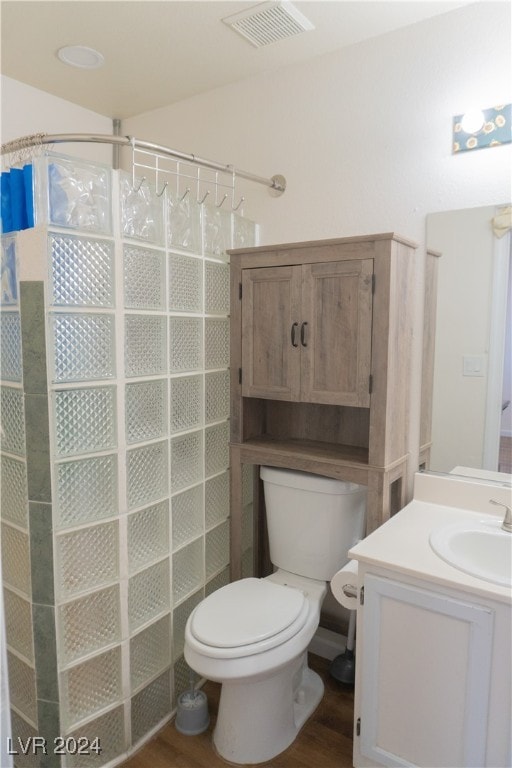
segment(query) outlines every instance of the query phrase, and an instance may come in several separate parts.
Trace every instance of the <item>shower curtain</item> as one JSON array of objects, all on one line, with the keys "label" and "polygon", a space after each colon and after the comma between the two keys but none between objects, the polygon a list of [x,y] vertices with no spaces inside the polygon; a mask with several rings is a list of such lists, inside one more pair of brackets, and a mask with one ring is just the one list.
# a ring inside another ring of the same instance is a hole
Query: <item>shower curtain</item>
[{"label": "shower curtain", "polygon": [[1,206],[2,232],[20,231],[34,226],[33,187],[33,165],[29,163],[19,167],[14,167],[2,173],[0,182],[1,196]]},{"label": "shower curtain", "polygon": [[[15,765],[101,766],[118,761],[169,718],[190,678],[183,656],[184,629],[189,613],[202,598],[229,580],[229,267],[226,249],[256,244],[257,226],[236,212],[213,204],[200,205],[192,192],[158,191],[146,180],[68,156],[48,153],[34,160],[35,228],[2,235],[1,390],[1,448],[2,556],[12,735],[23,740],[36,733],[45,740],[50,754],[14,755]],[[246,468],[243,575],[252,575],[251,471]]]}]

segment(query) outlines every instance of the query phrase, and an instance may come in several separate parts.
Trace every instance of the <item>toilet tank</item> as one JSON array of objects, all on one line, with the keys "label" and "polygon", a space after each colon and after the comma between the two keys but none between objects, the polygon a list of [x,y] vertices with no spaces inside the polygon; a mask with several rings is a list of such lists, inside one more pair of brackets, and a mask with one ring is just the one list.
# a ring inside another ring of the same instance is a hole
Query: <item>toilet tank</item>
[{"label": "toilet tank", "polygon": [[334,575],[348,560],[348,550],[364,536],[366,513],[367,487],[303,472],[261,466],[259,475],[263,481],[271,562],[277,567],[295,574],[318,580],[330,580]]}]

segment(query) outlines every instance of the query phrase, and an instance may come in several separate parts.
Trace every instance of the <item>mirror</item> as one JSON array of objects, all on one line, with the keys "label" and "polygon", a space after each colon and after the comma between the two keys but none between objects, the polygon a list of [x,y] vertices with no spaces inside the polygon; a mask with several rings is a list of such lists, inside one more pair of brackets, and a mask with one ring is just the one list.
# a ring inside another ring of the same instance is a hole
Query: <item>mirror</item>
[{"label": "mirror", "polygon": [[427,249],[441,254],[437,260],[437,299],[433,371],[430,470],[450,473],[456,468],[467,467],[488,474],[495,471],[511,473],[512,414],[511,355],[511,239],[510,228],[497,238],[493,226],[497,216],[508,221],[505,209],[511,204],[506,204],[430,214],[427,218]]}]

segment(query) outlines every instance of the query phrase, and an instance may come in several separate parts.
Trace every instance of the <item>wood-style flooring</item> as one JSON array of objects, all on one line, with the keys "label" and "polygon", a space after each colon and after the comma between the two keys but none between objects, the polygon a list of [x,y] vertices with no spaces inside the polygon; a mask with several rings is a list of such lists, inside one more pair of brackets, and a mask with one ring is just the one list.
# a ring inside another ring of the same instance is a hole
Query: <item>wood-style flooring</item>
[{"label": "wood-style flooring", "polygon": [[[328,674],[329,661],[310,653],[309,660],[311,668],[318,672],[324,681],[325,689],[323,700],[303,728],[295,741],[288,749],[268,762],[259,764],[260,768],[352,768],[353,694],[353,690],[339,683]],[[208,681],[203,688],[209,700],[210,722],[208,730],[199,736],[186,736],[177,731],[172,720],[155,737],[123,764],[120,768],[224,768],[229,764],[217,755],[212,744],[212,732],[215,723],[221,685]]]}]

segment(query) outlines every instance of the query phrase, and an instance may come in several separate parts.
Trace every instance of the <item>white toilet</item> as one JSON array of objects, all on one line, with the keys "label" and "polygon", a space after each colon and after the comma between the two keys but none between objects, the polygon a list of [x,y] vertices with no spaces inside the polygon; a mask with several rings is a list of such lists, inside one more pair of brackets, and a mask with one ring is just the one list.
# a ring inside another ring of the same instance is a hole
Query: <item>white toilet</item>
[{"label": "white toilet", "polygon": [[290,470],[261,467],[260,473],[264,487],[271,560],[277,570],[265,579],[247,578],[232,583],[211,594],[195,608],[188,619],[185,631],[185,658],[190,667],[202,677],[222,683],[220,703],[213,740],[218,753],[227,760],[235,763],[252,764],[267,761],[288,747],[323,697],[323,684],[320,677],[307,666],[307,648],[318,626],[322,602],[327,590],[327,583],[347,561],[347,552],[364,534],[366,503],[366,488],[355,484]]}]

